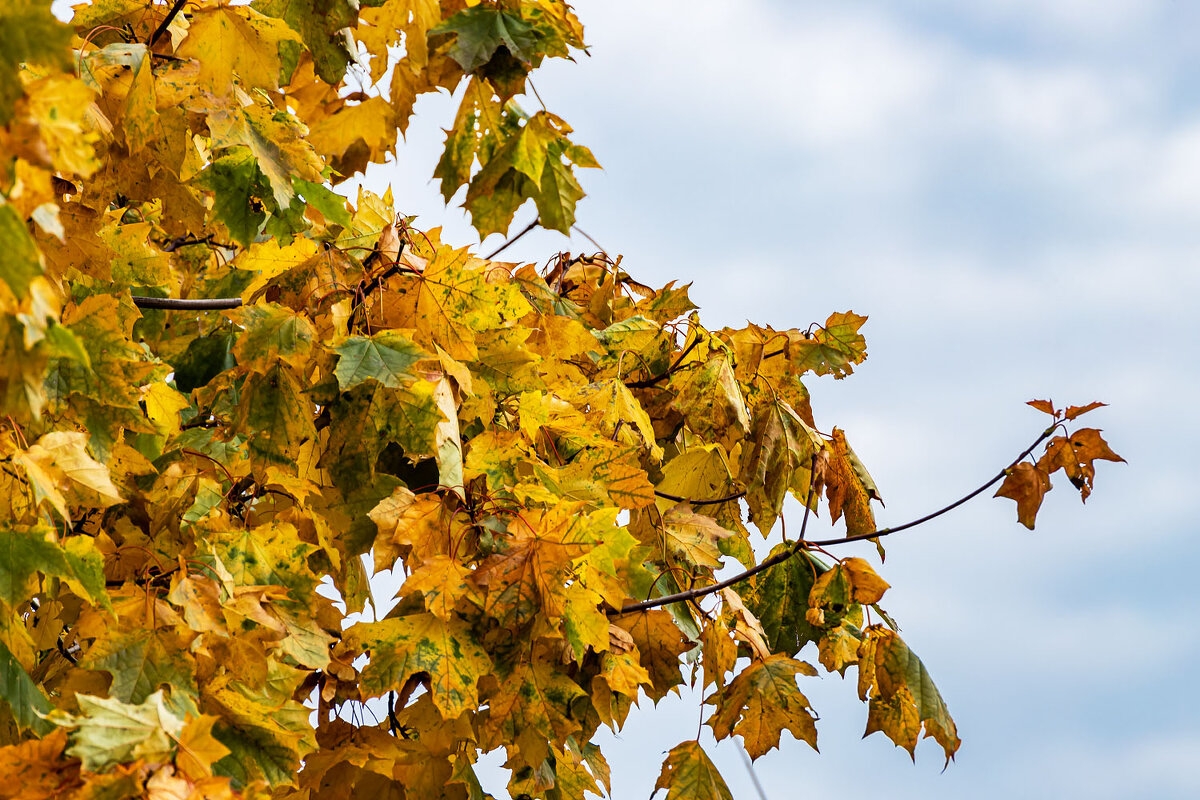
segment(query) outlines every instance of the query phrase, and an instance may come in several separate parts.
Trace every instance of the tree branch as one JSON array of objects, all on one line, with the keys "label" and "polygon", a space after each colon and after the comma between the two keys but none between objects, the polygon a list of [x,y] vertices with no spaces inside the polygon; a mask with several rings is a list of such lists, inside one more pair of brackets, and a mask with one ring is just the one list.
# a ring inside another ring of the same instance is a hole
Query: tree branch
[{"label": "tree branch", "polygon": [[243,302],[241,298],[184,299],[131,296],[136,307],[146,309],[185,310],[212,310],[233,309],[241,306]]},{"label": "tree branch", "polygon": [[186,0],[175,0],[164,19],[151,35],[147,42],[147,47],[152,48],[158,40],[167,30],[174,19],[186,4]]},{"label": "tree branch", "polygon": [[746,491],[740,491],[721,498],[706,500],[696,500],[677,496],[655,490],[654,494],[659,497],[677,502],[685,502],[693,506],[698,506],[719,504],[736,500],[745,496]]},{"label": "tree branch", "polygon": [[776,554],[755,566],[719,583],[628,605],[617,611],[609,612],[609,616],[617,616],[653,608],[674,602],[694,600],[745,580],[769,568],[790,558],[802,548],[808,519],[810,512],[815,482],[810,480],[809,490],[807,494],[799,539],[794,547]]},{"label": "tree branch", "polygon": [[531,222],[517,234],[503,243],[503,244],[484,258],[490,260],[503,251],[512,245],[536,227],[540,221],[540,217],[535,217],[533,221]]},{"label": "tree branch", "polygon": [[938,510],[902,525],[844,537],[812,541],[805,540],[805,532],[811,504],[813,486],[811,481],[805,504],[805,511],[799,538],[791,549],[782,551],[751,568],[718,583],[628,605],[617,611],[610,611],[608,616],[619,616],[683,601],[689,601],[702,597],[746,580],[769,568],[789,559],[801,550],[850,543],[890,535],[923,524],[956,508],[977,496],[1005,477],[1007,473],[1033,451],[1037,446],[1054,432],[1057,423],[1042,432],[1037,439],[1007,466],[977,489]]},{"label": "tree branch", "polygon": [[672,364],[661,374],[651,378],[635,381],[627,382],[626,386],[630,388],[644,388],[652,386],[667,378],[677,370],[688,353],[698,345],[699,341],[698,335],[678,356]]}]

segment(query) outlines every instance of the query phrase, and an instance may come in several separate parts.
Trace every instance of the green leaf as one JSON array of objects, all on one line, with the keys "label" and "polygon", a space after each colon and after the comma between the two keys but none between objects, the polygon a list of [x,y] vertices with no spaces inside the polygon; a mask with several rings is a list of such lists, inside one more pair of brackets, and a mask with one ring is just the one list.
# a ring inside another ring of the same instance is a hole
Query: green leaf
[{"label": "green leaf", "polygon": [[571,167],[559,158],[552,150],[546,161],[535,199],[542,227],[568,234],[575,221],[575,210],[577,202],[585,195],[574,175]]},{"label": "green leaf", "polygon": [[0,642],[0,698],[7,703],[13,716],[19,727],[43,736],[55,727],[42,716],[49,714],[53,707],[40,689],[32,680],[1,639]]},{"label": "green leaf", "polygon": [[697,741],[687,741],[673,748],[668,754],[655,787],[656,792],[660,789],[667,789],[666,800],[732,800],[732,794],[719,772]]},{"label": "green leaf", "polygon": [[[823,632],[805,620],[809,605],[809,594],[817,576],[827,571],[827,567],[802,550],[790,558],[763,571],[746,582],[735,587],[749,610],[759,619],[771,650],[795,655],[809,642],[816,642]],[[792,545],[785,542],[776,546],[766,558],[771,558],[783,551],[791,549]]]},{"label": "green leaf", "polygon": [[165,689],[167,694],[164,701],[169,709],[180,718],[198,715],[194,660],[189,653],[179,651],[177,642],[168,635],[144,629],[107,632],[87,650],[83,663],[87,668],[105,671],[113,675],[108,697],[127,703],[138,704],[146,702],[151,696]]},{"label": "green leaf", "polygon": [[335,371],[340,388],[345,391],[371,378],[388,388],[399,388],[415,381],[416,377],[407,371],[415,362],[428,356],[410,338],[396,331],[384,331],[368,337],[352,337],[335,348],[340,356]]},{"label": "green leaf", "polygon": [[448,54],[467,72],[472,72],[487,63],[501,46],[506,47],[510,54],[525,62],[531,61],[538,37],[530,24],[510,13],[479,5],[459,12],[441,24],[429,31],[429,35],[446,34],[456,34],[455,42]]},{"label": "green leaf", "polygon": [[63,579],[84,597],[97,605],[108,606],[109,602],[105,587],[102,557],[89,537],[70,537],[65,548],[54,541],[52,532],[43,528],[22,529],[0,528],[0,600],[13,610],[38,591],[33,578],[39,573]]},{"label": "green leaf", "polygon": [[314,412],[312,402],[304,395],[300,379],[294,370],[280,362],[264,374],[252,373],[246,380],[239,403],[237,420],[238,428],[249,438],[251,454],[269,463],[292,464],[302,444],[316,435],[313,418]]},{"label": "green leaf", "polygon": [[[27,294],[29,285],[33,278],[43,273],[37,250],[24,221],[20,218],[12,204],[0,205],[0,240],[4,243],[0,250],[0,277],[9,287],[16,298],[23,299]],[[0,28],[0,48],[3,48],[3,28]],[[0,27],[4,24],[0,17]],[[0,108],[2,108],[2,98],[0,98]]]},{"label": "green leaf", "polygon": [[227,331],[222,330],[191,339],[183,353],[173,361],[175,386],[182,392],[188,393],[197,388],[204,386],[220,373],[236,366],[236,361],[232,354],[234,339]]},{"label": "green leaf", "polygon": [[296,191],[308,205],[316,209],[329,221],[340,226],[347,227],[351,225],[352,217],[346,207],[346,198],[340,195],[321,184],[312,182],[293,176],[292,181]]},{"label": "green leaf", "polygon": [[305,45],[312,53],[318,77],[333,86],[340,81],[351,58],[347,45],[347,39],[339,33],[342,29],[354,27],[358,17],[357,5],[350,0],[257,0],[251,5],[254,9],[265,15],[283,19],[294,30],[301,35]]},{"label": "green leaf", "polygon": [[232,153],[214,159],[200,176],[199,181],[203,187],[214,193],[213,215],[228,228],[231,237],[245,248],[251,244],[267,217],[258,198],[264,193],[257,161],[248,148],[234,148]]},{"label": "green leaf", "polygon": [[67,752],[81,759],[84,770],[101,772],[119,764],[141,758],[151,763],[171,760],[185,722],[167,709],[161,692],[155,692],[142,704],[127,704],[115,699],[79,694],[75,696],[82,713],[77,716],[61,711],[52,712],[48,717],[56,724],[72,730],[71,744]]},{"label": "green leaf", "polygon": [[297,369],[304,369],[316,337],[316,332],[311,322],[305,317],[286,307],[271,303],[262,305],[244,306],[232,315],[244,329],[233,348],[236,363],[264,372],[274,365],[275,359],[281,359]]}]

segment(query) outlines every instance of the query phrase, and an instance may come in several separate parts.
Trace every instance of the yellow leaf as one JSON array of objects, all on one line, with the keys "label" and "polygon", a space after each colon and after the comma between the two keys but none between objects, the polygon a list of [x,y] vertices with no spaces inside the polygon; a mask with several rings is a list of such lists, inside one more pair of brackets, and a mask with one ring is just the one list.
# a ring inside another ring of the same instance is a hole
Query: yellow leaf
[{"label": "yellow leaf", "polygon": [[217,5],[197,8],[192,15],[188,34],[175,53],[178,57],[196,59],[201,66],[199,81],[217,96],[230,93],[235,77],[246,87],[278,88],[281,67],[279,48],[284,41],[300,42],[300,37],[281,20],[263,15],[248,6]]},{"label": "yellow leaf", "polygon": [[814,716],[806,698],[797,687],[797,675],[813,676],[817,673],[810,665],[782,654],[774,654],[761,661],[753,662],[726,687],[717,694],[717,709],[708,721],[718,741],[734,733],[741,735],[750,756],[756,759],[779,745],[780,734],[785,730],[816,749],[817,735]]},{"label": "yellow leaf", "polygon": [[217,717],[205,714],[189,720],[185,725],[179,737],[178,749],[175,762],[182,772],[195,781],[212,774],[212,764],[219,760],[229,753],[228,749],[212,736],[213,725],[218,721]]}]

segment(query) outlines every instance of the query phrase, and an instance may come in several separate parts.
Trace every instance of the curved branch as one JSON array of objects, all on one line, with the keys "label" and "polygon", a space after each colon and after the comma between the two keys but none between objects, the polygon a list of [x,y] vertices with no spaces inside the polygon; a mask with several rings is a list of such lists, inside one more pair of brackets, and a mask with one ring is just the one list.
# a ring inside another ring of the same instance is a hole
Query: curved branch
[{"label": "curved branch", "polygon": [[[782,551],[755,566],[719,583],[628,605],[617,611],[610,612],[608,616],[618,616],[648,609],[680,601],[690,601],[743,581],[769,568],[790,558],[803,547],[805,532],[810,513],[815,482],[811,480],[805,503],[805,508],[798,540],[794,546],[788,550]],[[815,455],[813,460],[815,466]]]},{"label": "curved branch", "polygon": [[220,310],[240,307],[243,303],[242,298],[218,298],[184,299],[131,296],[135,306],[145,309],[186,310]]},{"label": "curved branch", "polygon": [[1005,477],[1007,473],[1033,451],[1037,446],[1054,432],[1056,426],[1051,426],[1041,433],[1038,438],[1007,466],[981,486],[966,495],[931,513],[902,525],[849,536],[823,540],[807,541],[804,537],[811,503],[813,486],[811,482],[805,504],[805,512],[799,537],[794,546],[771,557],[754,567],[715,584],[628,605],[619,610],[610,611],[608,616],[618,616],[683,601],[690,601],[746,580],[769,568],[785,561],[803,549],[836,545],[876,538],[896,533],[925,523],[954,509],[977,496]]}]

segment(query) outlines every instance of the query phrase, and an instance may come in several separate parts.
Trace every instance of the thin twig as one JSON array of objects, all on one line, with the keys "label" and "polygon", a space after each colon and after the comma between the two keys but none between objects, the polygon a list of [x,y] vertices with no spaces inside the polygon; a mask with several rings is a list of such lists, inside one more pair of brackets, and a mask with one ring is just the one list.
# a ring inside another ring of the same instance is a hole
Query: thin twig
[{"label": "thin twig", "polygon": [[1038,438],[1007,466],[977,489],[938,510],[910,522],[897,526],[839,538],[811,541],[805,540],[805,531],[811,503],[813,484],[811,480],[799,539],[792,548],[780,552],[754,567],[711,586],[696,588],[675,594],[627,605],[618,611],[609,612],[609,616],[618,616],[683,601],[690,601],[746,580],[769,568],[785,561],[803,549],[831,546],[887,536],[925,523],[954,509],[977,496],[1001,480],[1042,442],[1054,432],[1056,427],[1052,426],[1041,433]]},{"label": "thin twig", "polygon": [[164,19],[151,35],[147,42],[147,47],[151,49],[165,32],[188,0],[175,0]]},{"label": "thin twig", "polygon": [[242,306],[243,302],[241,298],[182,299],[132,296],[133,303],[139,308],[146,309],[186,310],[213,310],[232,309]]},{"label": "thin twig", "polygon": [[572,225],[572,229],[579,233],[595,246],[601,252],[606,254],[607,250],[585,231],[577,225]]},{"label": "thin twig", "polygon": [[527,226],[514,236],[506,241],[499,247],[484,258],[490,260],[503,251],[512,245],[532,230],[540,223],[540,217],[535,217]]}]

